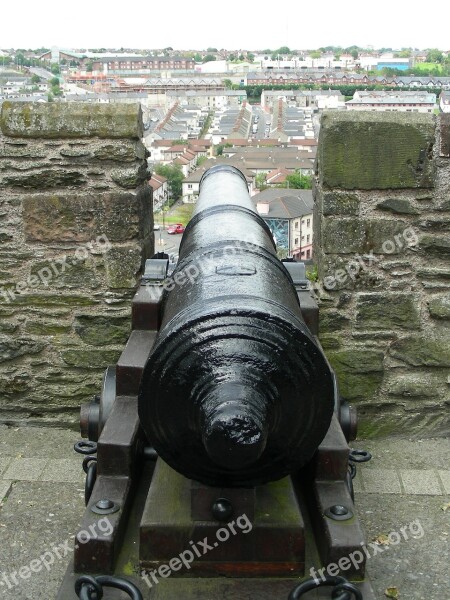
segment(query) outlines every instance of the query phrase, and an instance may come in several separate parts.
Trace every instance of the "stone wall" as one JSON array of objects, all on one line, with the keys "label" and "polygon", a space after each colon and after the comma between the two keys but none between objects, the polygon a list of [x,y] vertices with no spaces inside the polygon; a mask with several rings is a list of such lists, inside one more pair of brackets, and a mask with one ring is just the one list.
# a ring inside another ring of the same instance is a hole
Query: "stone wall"
[{"label": "stone wall", "polygon": [[328,113],[323,114],[319,145],[315,189],[315,254],[319,276],[316,286],[320,301],[321,314],[320,337],[328,357],[338,374],[342,394],[359,406],[361,436],[397,433],[416,435],[448,431],[450,398],[450,116],[389,113]]},{"label": "stone wall", "polygon": [[152,202],[147,173],[146,150],[141,141],[142,123],[139,105],[89,105],[74,103],[47,104],[3,102],[0,120],[0,422],[24,422],[77,425],[79,406],[99,391],[104,367],[117,361],[130,330],[130,300],[138,282],[143,262],[153,251]]}]

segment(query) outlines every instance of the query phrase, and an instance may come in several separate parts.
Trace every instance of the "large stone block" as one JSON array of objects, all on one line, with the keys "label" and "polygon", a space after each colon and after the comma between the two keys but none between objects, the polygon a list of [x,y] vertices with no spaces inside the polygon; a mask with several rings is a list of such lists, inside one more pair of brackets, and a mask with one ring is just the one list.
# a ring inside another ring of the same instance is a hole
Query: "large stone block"
[{"label": "large stone block", "polygon": [[378,393],[383,377],[383,364],[384,356],[383,352],[374,350],[368,350],[361,348],[349,348],[344,350],[336,351],[329,350],[326,354],[337,375],[340,392],[343,397],[352,400],[364,400],[369,402],[373,400]]},{"label": "large stone block", "polygon": [[445,295],[437,297],[431,299],[428,304],[431,317],[437,319],[450,320],[450,294],[445,294]]},{"label": "large stone block", "polygon": [[105,104],[93,105],[75,102],[65,103],[53,103],[19,102],[3,101],[0,119],[0,128],[4,135],[13,137],[28,138],[66,138],[89,137],[112,138],[126,138],[137,139],[143,136],[142,116],[140,104]]},{"label": "large stone block", "polygon": [[39,190],[66,187],[80,186],[86,182],[84,175],[80,172],[76,171],[61,169],[41,169],[36,171],[25,172],[15,175],[9,175],[5,177],[0,181],[0,185],[29,189],[35,189]]},{"label": "large stone block", "polygon": [[85,343],[95,346],[100,346],[116,344],[125,344],[129,336],[131,327],[131,318],[129,315],[117,316],[113,314],[107,315],[80,315],[76,317],[74,327],[75,331]]},{"label": "large stone block", "polygon": [[135,288],[138,283],[138,276],[142,269],[144,257],[142,248],[135,244],[128,244],[123,246],[111,248],[105,256],[107,285],[113,289],[120,289]]},{"label": "large stone block", "polygon": [[397,214],[405,214],[412,215],[419,214],[419,211],[413,207],[410,200],[395,198],[389,198],[384,200],[377,204],[377,208],[384,211],[388,211]]},{"label": "large stone block", "polygon": [[356,326],[365,329],[390,329],[394,327],[414,330],[420,328],[420,315],[419,311],[420,301],[418,297],[415,297],[410,294],[394,293],[362,293],[358,295],[356,303]]},{"label": "large stone block", "polygon": [[336,254],[346,254],[356,252],[363,252],[365,244],[365,225],[360,219],[354,218],[327,218],[323,220],[322,239],[322,248],[325,253]]},{"label": "large stone block", "polygon": [[72,367],[87,369],[96,369],[105,368],[109,365],[117,363],[117,361],[121,353],[121,350],[91,349],[77,348],[76,349],[62,350],[62,358],[65,363]]},{"label": "large stone block", "polygon": [[4,335],[0,335],[0,363],[9,360],[26,355],[38,354],[44,349],[46,345],[45,343],[31,338],[27,339],[23,338],[19,339],[9,337]]},{"label": "large stone block", "polygon": [[429,373],[418,373],[393,375],[386,385],[388,395],[398,397],[404,399],[410,399],[414,400],[435,397],[439,395],[440,391],[440,382],[438,378],[431,378]]},{"label": "large stone block", "polygon": [[401,220],[344,218],[337,217],[331,218],[326,216],[323,220],[322,239],[322,248],[324,253],[331,254],[370,253],[379,254],[401,254],[409,247],[418,245],[418,236],[414,229],[406,222]]},{"label": "large stone block", "polygon": [[330,112],[323,113],[322,118],[318,154],[319,177],[322,184],[327,188],[358,189],[367,189],[431,188],[434,184],[434,161],[432,155],[435,132],[435,121],[433,115],[419,114],[364,112],[366,111]]},{"label": "large stone block", "polygon": [[25,236],[28,241],[53,242],[71,241],[76,242],[89,242],[100,236],[106,237],[110,242],[131,240],[146,237],[151,228],[151,193],[148,186],[143,186],[138,193],[130,192],[106,192],[89,195],[73,193],[63,193],[47,195],[33,195],[23,199],[23,213]]},{"label": "large stone block", "polygon": [[323,194],[322,209],[323,215],[358,216],[360,203],[357,194],[332,192]]},{"label": "large stone block", "polygon": [[425,251],[425,252],[434,256],[441,256],[447,259],[450,252],[450,236],[441,236],[425,234],[420,236],[419,243],[420,248]]},{"label": "large stone block", "polygon": [[389,350],[389,354],[393,357],[415,367],[429,366],[430,367],[450,367],[450,332],[443,332],[441,335],[432,333],[405,337],[393,342]]}]

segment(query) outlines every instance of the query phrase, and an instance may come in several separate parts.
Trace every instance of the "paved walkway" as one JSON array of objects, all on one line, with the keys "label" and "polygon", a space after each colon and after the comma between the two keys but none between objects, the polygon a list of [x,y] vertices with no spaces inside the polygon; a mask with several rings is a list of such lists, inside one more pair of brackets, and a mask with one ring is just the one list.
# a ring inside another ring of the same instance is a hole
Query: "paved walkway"
[{"label": "paved walkway", "polygon": [[[366,529],[371,557],[368,561],[368,570],[378,598],[385,600],[387,588],[397,589],[399,600],[450,600],[449,540],[450,536],[450,444],[448,439],[414,440],[392,438],[381,441],[354,442],[354,447],[367,449],[373,453],[373,460],[359,467],[355,481],[356,507]],[[75,431],[37,428],[11,428],[0,425],[0,598],[7,600],[48,600],[54,597],[71,555],[73,535],[83,512],[84,474],[81,469],[81,457],[73,452],[73,444],[79,437]]]}]

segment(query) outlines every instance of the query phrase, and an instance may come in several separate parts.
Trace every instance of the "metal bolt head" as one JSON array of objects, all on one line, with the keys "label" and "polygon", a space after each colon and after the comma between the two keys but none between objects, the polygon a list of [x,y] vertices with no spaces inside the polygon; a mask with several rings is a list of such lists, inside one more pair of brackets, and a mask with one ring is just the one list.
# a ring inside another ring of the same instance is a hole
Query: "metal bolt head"
[{"label": "metal bolt head", "polygon": [[102,499],[97,502],[95,506],[99,509],[103,510],[107,510],[113,508],[114,504],[113,501],[112,501],[108,499]]},{"label": "metal bolt head", "polygon": [[224,498],[219,498],[212,504],[212,513],[214,518],[218,521],[226,521],[232,516],[233,512],[233,507],[231,503],[228,499]]},{"label": "metal bolt head", "polygon": [[330,507],[330,512],[334,515],[340,516],[347,515],[349,511],[348,511],[347,507],[346,507],[342,505],[335,505]]}]

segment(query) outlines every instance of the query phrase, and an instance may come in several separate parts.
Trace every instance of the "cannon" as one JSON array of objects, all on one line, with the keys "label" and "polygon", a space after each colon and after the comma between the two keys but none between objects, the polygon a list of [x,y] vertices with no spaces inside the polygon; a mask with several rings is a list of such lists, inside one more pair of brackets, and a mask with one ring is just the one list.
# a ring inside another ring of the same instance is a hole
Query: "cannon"
[{"label": "cannon", "polygon": [[253,210],[245,179],[233,166],[220,165],[206,172],[201,181],[201,193],[192,219],[186,229],[180,248],[178,264],[172,277],[184,282],[178,293],[166,292],[162,300],[162,322],[154,347],[144,370],[138,402],[140,421],[149,439],[162,459],[186,477],[211,485],[250,486],[281,478],[297,469],[309,460],[328,430],[334,406],[334,389],[332,372],[319,346],[308,329],[301,314],[298,297],[287,269],[277,257],[272,235],[263,219]]},{"label": "cannon", "polygon": [[[170,576],[158,589],[158,598],[177,598],[181,589],[185,598],[242,597],[286,598],[297,578],[305,573],[307,560],[316,553],[323,566],[360,549],[365,540],[354,510],[349,459],[360,460],[347,444],[356,437],[356,412],[340,397],[337,380],[318,341],[318,307],[309,289],[303,263],[279,261],[270,228],[253,208],[245,176],[233,166],[217,165],[203,174],[196,209],[183,235],[177,265],[170,275],[168,256],[160,253],[147,261],[143,278],[132,304],[133,332],[117,364],[106,369],[101,395],[81,409],[81,431],[90,441],[83,444],[91,454],[84,461],[87,473],[85,517],[75,537],[75,552],[58,597],[65,600],[76,597],[83,585],[96,589],[92,578],[73,586],[80,574],[127,576],[149,598],[153,598],[156,574],[172,560],[189,552],[192,557],[184,570],[169,568]],[[245,519],[250,528],[245,538],[230,533],[221,545],[217,527],[235,527]],[[354,585],[354,597],[374,598],[368,580]],[[345,575],[364,576],[364,558]],[[99,534],[96,524],[106,515],[112,528]],[[211,538],[216,539],[208,554],[198,552],[199,545]],[[323,585],[343,585],[338,578]],[[83,541],[85,531],[97,532]]]}]

